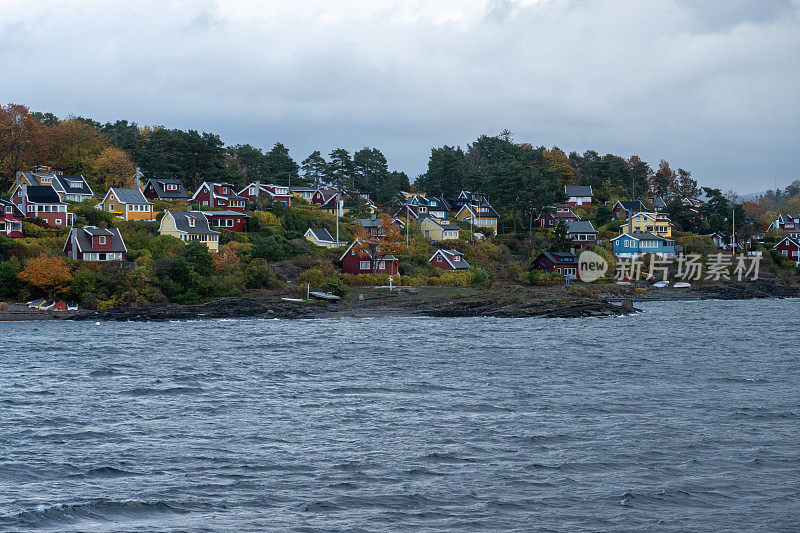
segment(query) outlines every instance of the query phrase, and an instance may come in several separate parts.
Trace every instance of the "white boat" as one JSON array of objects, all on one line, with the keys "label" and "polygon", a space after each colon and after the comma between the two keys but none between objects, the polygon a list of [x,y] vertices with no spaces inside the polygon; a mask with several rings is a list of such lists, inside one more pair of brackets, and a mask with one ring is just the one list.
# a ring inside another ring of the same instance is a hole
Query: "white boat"
[{"label": "white boat", "polygon": [[663,288],[668,287],[670,282],[666,280],[661,280],[663,281],[659,281],[653,284],[653,287],[659,288]]},{"label": "white boat", "polygon": [[691,287],[691,284],[687,282],[678,282],[674,284],[675,289],[676,288],[687,288]]},{"label": "white boat", "polygon": [[306,299],[298,298],[294,298],[282,297],[281,300],[289,302],[304,302],[305,300]]},{"label": "white boat", "polygon": [[630,286],[631,284],[630,282],[626,281],[617,281],[616,283],[617,285],[626,286]]},{"label": "white boat", "polygon": [[53,309],[56,303],[55,301],[47,301],[41,305],[38,309],[41,310],[49,310]]},{"label": "white boat", "polygon": [[70,301],[67,306],[67,310],[72,311],[78,310],[78,305],[76,302],[72,301]]}]

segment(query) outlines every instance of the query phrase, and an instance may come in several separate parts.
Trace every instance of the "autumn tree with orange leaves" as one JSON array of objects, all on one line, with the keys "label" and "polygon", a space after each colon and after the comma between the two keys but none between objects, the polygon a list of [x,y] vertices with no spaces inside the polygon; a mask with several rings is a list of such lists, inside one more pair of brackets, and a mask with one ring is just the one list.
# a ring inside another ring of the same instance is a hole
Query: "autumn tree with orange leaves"
[{"label": "autumn tree with orange leaves", "polygon": [[74,279],[67,266],[64,258],[55,256],[42,256],[30,260],[27,266],[16,275],[19,279],[43,291],[47,292],[49,299],[54,299],[55,292],[64,293],[69,289],[69,283]]},{"label": "autumn tree with orange leaves", "polygon": [[393,224],[390,216],[383,213],[380,217],[381,222],[378,228],[378,235],[374,235],[363,226],[359,220],[356,223],[353,248],[354,253],[361,257],[369,257],[371,260],[371,269],[374,274],[377,263],[385,257],[393,254],[400,253],[405,249],[402,243],[402,235],[400,229],[397,225]]}]

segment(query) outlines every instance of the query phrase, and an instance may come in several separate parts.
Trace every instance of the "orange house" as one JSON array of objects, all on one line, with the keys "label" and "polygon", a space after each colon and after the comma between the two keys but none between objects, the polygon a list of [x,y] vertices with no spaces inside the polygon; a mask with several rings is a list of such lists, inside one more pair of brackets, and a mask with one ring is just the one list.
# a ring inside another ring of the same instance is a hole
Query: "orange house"
[{"label": "orange house", "polygon": [[110,212],[126,220],[151,221],[155,221],[156,217],[153,208],[153,203],[149,202],[140,189],[111,188],[101,202],[95,206],[104,211]]}]

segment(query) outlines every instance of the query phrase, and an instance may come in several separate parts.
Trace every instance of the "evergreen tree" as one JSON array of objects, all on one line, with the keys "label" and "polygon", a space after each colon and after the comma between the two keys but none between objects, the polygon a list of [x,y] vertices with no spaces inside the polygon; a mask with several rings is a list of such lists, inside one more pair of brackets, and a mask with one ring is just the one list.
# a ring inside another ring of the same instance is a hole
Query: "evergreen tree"
[{"label": "evergreen tree", "polygon": [[341,148],[337,148],[330,153],[329,172],[333,185],[342,190],[350,190],[354,189],[353,176],[353,162],[348,151]]},{"label": "evergreen tree", "polygon": [[328,181],[328,165],[324,158],[321,155],[320,151],[315,151],[302,161],[301,166],[304,180],[314,187],[318,188]]}]

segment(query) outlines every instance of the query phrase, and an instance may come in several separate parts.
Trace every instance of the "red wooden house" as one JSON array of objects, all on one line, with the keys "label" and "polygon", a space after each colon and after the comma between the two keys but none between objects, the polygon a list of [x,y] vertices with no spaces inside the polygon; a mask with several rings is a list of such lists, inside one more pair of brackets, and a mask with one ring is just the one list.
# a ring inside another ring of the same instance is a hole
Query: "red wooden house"
[{"label": "red wooden house", "polygon": [[59,196],[55,189],[49,185],[31,186],[22,184],[16,186],[12,192],[11,200],[27,218],[37,218],[43,221],[47,227],[68,227],[74,224],[75,214],[67,211],[67,204],[61,201]]},{"label": "red wooden house", "polygon": [[149,179],[143,189],[144,196],[150,200],[158,199],[167,201],[188,200],[189,196],[181,180],[177,179]]},{"label": "red wooden house", "polygon": [[251,202],[255,201],[258,197],[269,197],[272,201],[282,203],[289,207],[291,203],[292,194],[290,192],[289,187],[272,184],[262,184],[258,182],[252,182],[240,191],[238,195],[246,199]]},{"label": "red wooden house", "polygon": [[0,199],[0,235],[4,235],[13,238],[19,238],[23,237],[23,231],[22,222],[24,219],[24,213],[12,202]]},{"label": "red wooden house", "polygon": [[213,230],[224,229],[235,232],[247,232],[249,215],[234,211],[198,211],[208,219],[209,227]]},{"label": "red wooden house", "polygon": [[398,274],[398,270],[399,260],[392,255],[386,255],[373,258],[368,251],[358,253],[354,249],[355,242],[349,246],[339,260],[345,273],[352,274],[363,274],[376,273],[390,275],[394,275]]},{"label": "red wooden house", "polygon": [[71,228],[64,247],[64,251],[70,259],[97,262],[122,261],[128,250],[117,228],[107,229],[87,226],[80,228]]},{"label": "red wooden house", "polygon": [[435,252],[429,260],[429,262],[436,268],[451,271],[465,270],[470,268],[469,264],[465,261],[462,254],[456,250],[446,250],[440,249]]},{"label": "red wooden house", "polygon": [[204,182],[198,189],[188,202],[191,204],[222,210],[229,210],[244,213],[247,199],[236,194],[231,184],[223,183],[214,183]]},{"label": "red wooden house", "polygon": [[334,189],[317,189],[312,196],[311,201],[312,205],[325,206],[330,204],[335,205],[336,200],[338,197],[338,191]]},{"label": "red wooden house", "polygon": [[800,241],[790,237],[786,237],[776,245],[773,249],[778,251],[800,266]]},{"label": "red wooden house", "polygon": [[557,207],[540,215],[535,221],[538,227],[549,228],[555,228],[558,224],[558,223],[563,221],[565,223],[572,221],[577,221],[581,219],[574,213],[573,213],[569,207]]},{"label": "red wooden house", "polygon": [[597,244],[599,233],[592,225],[591,221],[570,221],[566,223],[568,236],[576,246],[584,246]]},{"label": "red wooden house", "polygon": [[577,278],[578,268],[578,261],[574,254],[570,253],[543,252],[535,259],[531,269],[547,272],[558,272],[568,279],[573,279]]}]

